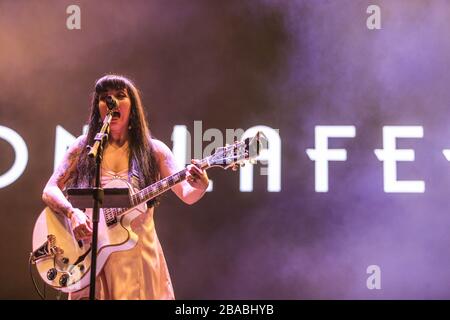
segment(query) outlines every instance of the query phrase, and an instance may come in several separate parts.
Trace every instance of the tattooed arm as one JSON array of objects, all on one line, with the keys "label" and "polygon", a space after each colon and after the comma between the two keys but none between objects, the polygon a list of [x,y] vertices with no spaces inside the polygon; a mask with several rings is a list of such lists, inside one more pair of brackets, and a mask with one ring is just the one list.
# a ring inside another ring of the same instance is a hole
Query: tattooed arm
[{"label": "tattooed arm", "polygon": [[81,135],[68,150],[64,156],[63,160],[54,172],[47,183],[43,191],[42,199],[51,209],[57,213],[66,215],[70,219],[74,209],[70,203],[63,194],[62,190],[72,174],[74,173],[77,160],[86,137]]},{"label": "tattooed arm", "polygon": [[[187,179],[184,181],[172,187],[172,191],[184,202],[188,204],[192,204],[198,201],[204,195],[209,183],[209,180],[205,170],[200,169],[194,165],[195,161],[193,159],[192,164],[187,166]],[[152,138],[152,143],[157,154],[161,175],[163,178],[182,170],[182,168],[178,166],[171,150],[162,142]]]},{"label": "tattooed arm", "polygon": [[80,136],[68,150],[65,155],[61,163],[52,175],[46,185],[43,192],[42,199],[54,212],[65,215],[70,220],[74,234],[77,240],[82,239],[90,239],[92,232],[92,225],[88,216],[82,211],[73,207],[63,194],[62,190],[72,174],[73,174],[76,168],[76,164],[83,147],[86,136]]}]

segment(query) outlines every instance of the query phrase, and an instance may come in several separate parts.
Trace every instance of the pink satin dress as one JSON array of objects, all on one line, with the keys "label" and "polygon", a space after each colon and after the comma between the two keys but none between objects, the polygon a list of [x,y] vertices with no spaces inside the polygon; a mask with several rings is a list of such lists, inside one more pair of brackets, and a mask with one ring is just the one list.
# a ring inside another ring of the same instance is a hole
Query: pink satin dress
[{"label": "pink satin dress", "polygon": [[[132,229],[140,237],[135,247],[129,250],[117,252],[111,254],[96,281],[96,298],[104,300],[151,300],[156,299],[163,300],[174,299],[174,293],[168,269],[161,245],[156,232],[153,216],[154,212],[154,208],[149,208],[146,212],[137,217],[132,223]],[[120,172],[115,172],[102,168],[102,185],[106,184],[112,179],[122,179],[127,180],[128,176],[128,170],[124,170]],[[69,294],[69,299],[84,299],[89,297],[89,286],[85,289]]]}]

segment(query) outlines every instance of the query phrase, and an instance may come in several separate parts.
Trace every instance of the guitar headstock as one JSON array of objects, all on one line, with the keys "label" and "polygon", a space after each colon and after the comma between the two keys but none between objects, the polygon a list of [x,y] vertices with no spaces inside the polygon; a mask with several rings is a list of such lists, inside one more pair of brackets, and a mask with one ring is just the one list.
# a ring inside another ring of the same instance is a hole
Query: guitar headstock
[{"label": "guitar headstock", "polygon": [[260,151],[267,147],[267,137],[259,130],[254,137],[245,139],[241,141],[222,147],[216,149],[215,153],[204,159],[208,167],[221,167],[225,170],[231,168],[236,171],[239,166],[243,166],[247,162],[256,162],[256,158],[260,155]]}]

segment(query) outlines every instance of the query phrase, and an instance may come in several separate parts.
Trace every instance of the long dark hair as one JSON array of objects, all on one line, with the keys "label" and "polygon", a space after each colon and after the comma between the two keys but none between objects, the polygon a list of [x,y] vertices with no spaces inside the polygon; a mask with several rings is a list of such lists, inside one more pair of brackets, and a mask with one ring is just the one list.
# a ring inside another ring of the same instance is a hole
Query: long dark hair
[{"label": "long dark hair", "polygon": [[159,180],[160,176],[159,167],[157,160],[154,154],[151,139],[151,134],[147,124],[144,110],[138,89],[130,80],[123,76],[115,75],[106,75],[96,81],[92,100],[90,116],[88,121],[89,129],[77,165],[77,169],[72,181],[72,185],[80,187],[85,187],[92,186],[94,179],[95,171],[94,160],[88,157],[87,145],[93,145],[95,136],[102,126],[102,121],[99,110],[99,103],[100,95],[110,90],[119,90],[126,89],[131,102],[131,109],[129,123],[129,181],[134,176],[137,178],[139,190]]}]

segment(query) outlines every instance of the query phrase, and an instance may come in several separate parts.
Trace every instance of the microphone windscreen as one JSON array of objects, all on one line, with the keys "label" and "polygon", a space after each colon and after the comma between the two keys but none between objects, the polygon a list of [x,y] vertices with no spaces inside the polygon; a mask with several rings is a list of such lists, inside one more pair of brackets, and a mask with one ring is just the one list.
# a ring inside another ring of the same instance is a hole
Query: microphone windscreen
[{"label": "microphone windscreen", "polygon": [[106,102],[108,109],[112,110],[113,109],[116,107],[117,107],[117,101],[114,97],[109,95],[109,96],[106,97]]}]

